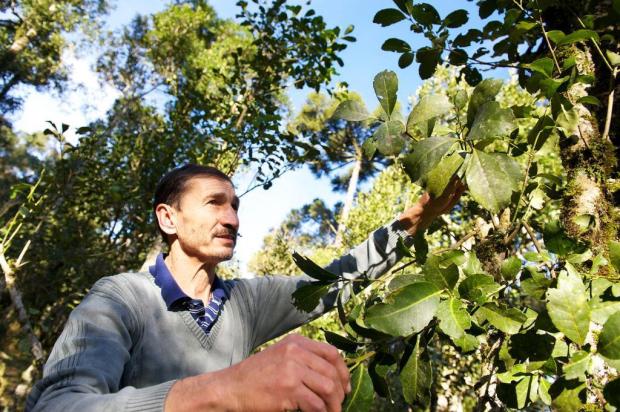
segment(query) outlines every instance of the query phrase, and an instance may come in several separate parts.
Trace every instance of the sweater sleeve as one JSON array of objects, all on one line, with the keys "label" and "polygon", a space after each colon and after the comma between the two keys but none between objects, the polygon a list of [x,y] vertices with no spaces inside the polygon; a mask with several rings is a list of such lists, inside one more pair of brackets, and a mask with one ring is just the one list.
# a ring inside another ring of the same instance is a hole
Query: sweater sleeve
[{"label": "sweater sleeve", "polygon": [[174,381],[165,382],[154,386],[139,389],[129,386],[120,388],[126,362],[129,360],[134,336],[139,332],[138,316],[130,310],[120,294],[121,287],[110,278],[103,278],[95,284],[83,301],[73,310],[61,335],[57,341],[44,368],[43,377],[34,387],[27,401],[26,411],[37,411],[163,411],[165,398]]},{"label": "sweater sleeve", "polygon": [[[315,310],[309,313],[298,310],[292,303],[292,294],[299,288],[314,280],[303,274],[295,277],[277,276],[267,276],[255,278],[247,281],[252,302],[248,303],[253,307],[255,315],[253,327],[254,348],[267,341],[307,322],[334,308],[339,287],[332,288],[323,298]],[[412,243],[412,239],[407,232],[399,227],[398,220],[393,222],[373,232],[368,239],[338,259],[333,261],[324,268],[330,272],[348,279],[353,279],[363,275],[371,279],[377,278],[389,270],[403,255],[398,251],[397,242],[400,237],[408,244]]]}]

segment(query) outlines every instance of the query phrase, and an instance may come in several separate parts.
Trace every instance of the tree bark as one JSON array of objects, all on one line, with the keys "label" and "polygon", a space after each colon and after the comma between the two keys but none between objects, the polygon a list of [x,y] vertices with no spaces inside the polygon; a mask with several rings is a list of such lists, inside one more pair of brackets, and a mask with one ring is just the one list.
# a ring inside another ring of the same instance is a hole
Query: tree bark
[{"label": "tree bark", "polygon": [[[567,174],[567,187],[563,199],[563,223],[569,235],[590,245],[594,254],[602,253],[606,255],[609,242],[617,237],[616,212],[613,206],[613,200],[607,184],[617,163],[614,146],[608,139],[604,139],[599,128],[599,123],[594,113],[577,101],[588,94],[589,87],[577,82],[562,95],[572,104],[579,116],[579,121],[573,131],[567,131],[568,136],[561,138],[561,160]],[[589,49],[584,45],[578,47],[574,45],[560,53],[567,57],[573,55],[577,57],[577,71],[581,74],[590,75],[597,79],[597,72],[606,68],[596,66]]]}]

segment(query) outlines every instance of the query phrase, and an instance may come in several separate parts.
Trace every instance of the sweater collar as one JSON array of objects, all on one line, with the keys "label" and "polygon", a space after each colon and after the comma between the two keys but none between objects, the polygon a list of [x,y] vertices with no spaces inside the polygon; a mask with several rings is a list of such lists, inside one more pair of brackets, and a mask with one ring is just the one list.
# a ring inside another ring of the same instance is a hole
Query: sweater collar
[{"label": "sweater collar", "polygon": [[[155,265],[149,267],[149,271],[154,278],[156,284],[160,287],[162,298],[163,298],[168,310],[173,309],[177,303],[191,298],[184,293],[172,275],[165,262],[165,255],[161,252],[156,259]],[[225,295],[218,277],[216,275],[214,282],[212,295],[221,298]]]}]

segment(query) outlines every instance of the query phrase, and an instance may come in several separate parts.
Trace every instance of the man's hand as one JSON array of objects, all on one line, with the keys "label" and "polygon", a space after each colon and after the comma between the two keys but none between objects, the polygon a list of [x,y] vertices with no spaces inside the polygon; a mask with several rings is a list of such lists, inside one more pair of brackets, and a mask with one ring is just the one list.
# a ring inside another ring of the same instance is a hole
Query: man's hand
[{"label": "man's hand", "polygon": [[403,212],[399,218],[402,227],[412,235],[421,230],[425,230],[435,218],[451,210],[457,202],[465,189],[465,186],[460,179],[453,178],[444,191],[439,197],[432,198],[429,193],[424,193],[415,205]]},{"label": "man's hand", "polygon": [[[314,341],[299,335],[289,335],[281,341],[259,353],[254,355],[235,365],[220,371],[182,380],[174,384],[166,400],[166,411],[186,410],[185,408],[212,410],[245,411],[282,411],[291,410],[339,412],[346,393],[350,392],[350,379],[348,370],[342,358],[335,347],[325,343]],[[190,397],[197,397],[198,403],[190,402]]]}]

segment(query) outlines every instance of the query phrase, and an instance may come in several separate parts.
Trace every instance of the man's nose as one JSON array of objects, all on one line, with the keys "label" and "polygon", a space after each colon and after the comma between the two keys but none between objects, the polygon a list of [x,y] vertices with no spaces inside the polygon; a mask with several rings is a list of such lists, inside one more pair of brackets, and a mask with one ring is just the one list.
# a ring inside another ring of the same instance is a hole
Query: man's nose
[{"label": "man's nose", "polygon": [[237,211],[232,207],[228,207],[226,211],[221,215],[220,223],[224,226],[235,230],[235,232],[239,229],[239,220]]}]

